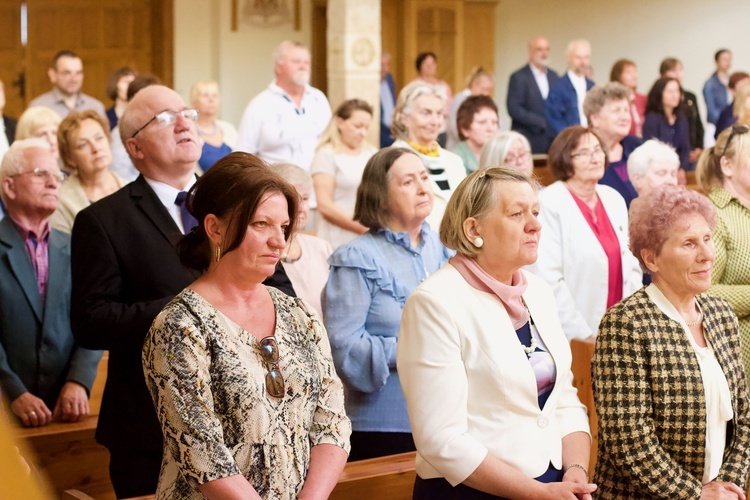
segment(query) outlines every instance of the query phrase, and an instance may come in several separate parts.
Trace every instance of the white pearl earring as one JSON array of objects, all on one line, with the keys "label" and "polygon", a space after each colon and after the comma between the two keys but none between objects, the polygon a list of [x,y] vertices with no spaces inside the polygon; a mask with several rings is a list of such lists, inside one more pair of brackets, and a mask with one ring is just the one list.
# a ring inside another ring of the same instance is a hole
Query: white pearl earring
[{"label": "white pearl earring", "polygon": [[482,238],[480,237],[476,237],[473,241],[473,245],[478,248],[480,248],[482,247],[484,242]]}]

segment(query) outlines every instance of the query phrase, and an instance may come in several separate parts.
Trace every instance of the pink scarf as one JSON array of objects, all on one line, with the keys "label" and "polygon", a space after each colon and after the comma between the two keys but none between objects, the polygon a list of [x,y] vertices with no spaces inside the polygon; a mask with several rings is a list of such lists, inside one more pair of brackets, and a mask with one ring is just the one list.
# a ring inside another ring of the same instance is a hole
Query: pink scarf
[{"label": "pink scarf", "polygon": [[523,301],[522,296],[527,287],[527,281],[524,274],[518,269],[512,276],[512,282],[510,286],[499,281],[491,276],[477,264],[475,260],[462,255],[457,255],[449,261],[470,285],[476,289],[485,292],[495,294],[503,304],[516,330],[520,328],[529,321],[530,315]]}]

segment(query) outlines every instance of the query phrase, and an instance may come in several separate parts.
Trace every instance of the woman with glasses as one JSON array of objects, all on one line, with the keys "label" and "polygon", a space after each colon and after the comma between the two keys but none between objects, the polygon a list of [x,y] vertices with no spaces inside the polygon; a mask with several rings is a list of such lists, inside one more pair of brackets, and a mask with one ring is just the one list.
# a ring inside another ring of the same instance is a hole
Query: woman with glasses
[{"label": "woman with glasses", "polygon": [[682,185],[684,183],[685,171],[689,169],[690,144],[689,129],[688,123],[682,111],[681,102],[682,96],[679,81],[673,78],[665,77],[656,81],[648,94],[646,113],[643,129],[643,139],[646,140],[654,138],[673,146],[680,157]]},{"label": "woman with glasses", "polygon": [[571,352],[557,316],[554,293],[544,281],[521,268],[536,261],[541,227],[535,182],[516,170],[492,167],[472,173],[460,184],[449,203],[440,228],[440,241],[457,252],[448,264],[421,284],[406,301],[398,344],[397,363],[417,449],[415,500],[472,500],[506,498],[553,499],[589,499],[594,486],[589,483],[587,470],[591,445],[586,411],[572,386]]},{"label": "woman with glasses", "polygon": [[414,445],[396,364],[396,348],[404,303],[413,290],[447,261],[449,254],[425,220],[432,210],[433,198],[427,170],[417,155],[409,150],[400,148],[384,148],[377,153],[367,162],[357,194],[354,217],[370,230],[337,249],[328,261],[331,268],[323,299],[323,310],[336,368],[344,383],[347,415],[351,418],[353,428],[350,461],[413,451]]},{"label": "woman with glasses", "polygon": [[346,462],[351,426],[344,412],[343,391],[332,362],[327,335],[315,311],[303,301],[261,284],[273,273],[296,224],[298,195],[294,188],[253,155],[233,152],[218,162],[190,188],[188,210],[201,222],[177,244],[183,265],[206,273],[167,304],[154,322],[143,346],[144,372],[164,434],[164,454],[156,498],[185,499],[220,498],[328,498]]},{"label": "woman with glasses", "polygon": [[523,135],[514,131],[505,131],[498,134],[487,142],[482,149],[479,164],[480,169],[496,166],[506,166],[518,170],[527,176],[531,176],[534,170],[531,146],[527,138]]},{"label": "woman with glasses", "polygon": [[554,139],[549,151],[550,168],[558,180],[543,190],[538,197],[541,207],[539,219],[545,231],[539,246],[539,259],[529,269],[546,281],[554,289],[561,324],[568,339],[591,337],[596,333],[600,320],[607,309],[641,287],[642,273],[638,262],[628,249],[628,212],[623,198],[614,189],[599,183],[607,164],[606,154],[598,137],[592,132],[580,126],[573,126],[565,129]]},{"label": "woman with glasses", "polygon": [[602,142],[602,147],[607,153],[608,165],[600,182],[613,188],[624,198],[627,206],[638,195],[629,178],[627,167],[628,158],[631,152],[644,142],[638,137],[629,135],[631,122],[629,89],[618,82],[610,82],[605,85],[594,86],[586,95],[583,105],[583,110],[587,117],[590,128]]},{"label": "woman with glasses", "polygon": [[736,124],[719,135],[715,146],[704,150],[698,162],[697,178],[700,185],[717,210],[716,225],[713,235],[716,253],[712,274],[712,283],[709,293],[727,300],[738,318],[745,373],[750,377],[750,251],[750,167],[750,126],[743,124]]},{"label": "woman with glasses", "polygon": [[58,129],[57,136],[61,159],[71,174],[67,182],[61,186],[58,208],[50,218],[50,224],[57,229],[71,233],[74,220],[78,212],[98,200],[113,193],[125,185],[127,181],[110,170],[112,163],[112,155],[110,147],[111,137],[107,122],[96,111],[88,110],[81,112],[73,111],[63,120]]}]

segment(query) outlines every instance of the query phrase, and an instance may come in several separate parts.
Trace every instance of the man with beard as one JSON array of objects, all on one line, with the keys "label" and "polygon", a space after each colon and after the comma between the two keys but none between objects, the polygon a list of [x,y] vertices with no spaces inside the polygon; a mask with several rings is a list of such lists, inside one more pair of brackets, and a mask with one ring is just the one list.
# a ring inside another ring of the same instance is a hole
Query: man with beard
[{"label": "man with beard", "polygon": [[[281,163],[290,163],[309,170],[317,144],[332,115],[327,98],[321,91],[309,86],[310,70],[310,53],[303,44],[284,40],[274,51],[274,68],[276,79],[266,89],[251,100],[244,112],[239,126],[237,150],[254,154],[270,164]],[[315,206],[311,201],[311,208]]]}]

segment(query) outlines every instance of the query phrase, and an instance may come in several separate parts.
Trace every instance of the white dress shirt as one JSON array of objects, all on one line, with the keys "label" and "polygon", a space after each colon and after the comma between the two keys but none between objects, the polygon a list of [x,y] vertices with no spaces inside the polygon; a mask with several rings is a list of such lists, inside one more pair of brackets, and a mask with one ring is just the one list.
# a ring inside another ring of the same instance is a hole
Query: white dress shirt
[{"label": "white dress shirt", "polygon": [[587,119],[583,111],[583,104],[587,91],[587,85],[585,76],[579,76],[569,70],[567,74],[576,92],[577,96],[578,109],[580,120],[580,125],[584,127],[588,126]]},{"label": "white dress shirt", "polygon": [[182,233],[185,234],[180,208],[175,202],[178,194],[182,191],[188,191],[196,181],[195,175],[191,175],[189,181],[183,189],[177,189],[165,183],[148,178],[144,176],[144,178],[148,184],[153,190],[172,218]]},{"label": "white dress shirt", "polygon": [[541,70],[537,69],[533,64],[529,64],[531,70],[537,85],[539,89],[544,100],[546,101],[549,93],[549,82],[547,76],[547,69]]}]

